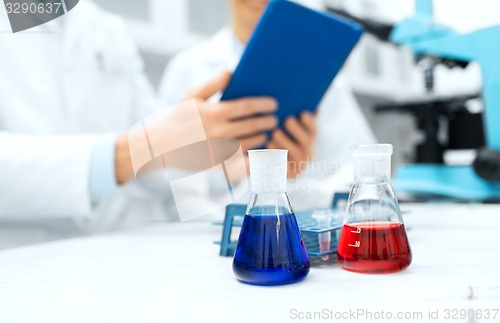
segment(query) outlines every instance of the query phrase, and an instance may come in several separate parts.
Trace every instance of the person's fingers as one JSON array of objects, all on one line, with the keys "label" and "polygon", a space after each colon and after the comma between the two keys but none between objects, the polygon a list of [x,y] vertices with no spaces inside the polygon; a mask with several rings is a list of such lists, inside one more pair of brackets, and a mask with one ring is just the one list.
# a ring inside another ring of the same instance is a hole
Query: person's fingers
[{"label": "person's fingers", "polygon": [[292,162],[289,162],[288,164],[287,171],[287,175],[288,179],[293,179],[297,178],[300,173],[300,172],[297,171],[297,167],[293,166],[296,164]]},{"label": "person's fingers", "polygon": [[282,130],[278,129],[279,130],[274,131],[272,137],[272,143],[281,149],[287,149],[289,152],[289,160],[301,160],[301,150],[295,142],[285,134]]},{"label": "person's fingers", "polygon": [[245,98],[241,99],[222,102],[218,104],[218,111],[221,118],[226,119],[238,119],[253,116],[257,114],[268,114],[276,111],[278,105],[276,100],[272,98],[268,97],[255,97],[253,98]]},{"label": "person's fingers", "polygon": [[273,142],[275,141],[269,141],[266,147],[268,149],[279,149],[277,145]]},{"label": "person's fingers", "polygon": [[274,116],[262,116],[236,121],[228,122],[220,126],[216,131],[215,136],[228,137],[245,137],[253,135],[274,129],[277,126],[278,122],[277,118]]},{"label": "person's fingers", "polygon": [[248,150],[256,147],[261,146],[266,142],[267,138],[268,137],[264,134],[261,134],[257,135],[240,139],[240,143],[244,152]]},{"label": "person's fingers", "polygon": [[316,115],[309,112],[303,112],[300,119],[302,124],[312,136],[315,136],[317,132],[316,119]]},{"label": "person's fingers", "polygon": [[191,99],[199,99],[206,100],[218,92],[225,89],[229,82],[232,75],[229,71],[225,70],[213,79],[209,81],[202,86],[189,92],[185,98],[186,100]]},{"label": "person's fingers", "polygon": [[309,147],[312,141],[312,137],[308,132],[305,127],[301,125],[297,119],[293,117],[291,117],[286,120],[284,125],[286,130],[293,139],[301,146],[305,148]]},{"label": "person's fingers", "polygon": [[[290,179],[294,179],[300,174],[298,166],[300,165],[300,162],[298,162],[289,156],[287,164],[287,177]],[[267,145],[266,148],[269,149],[283,149],[284,147],[276,142],[273,138]]]}]

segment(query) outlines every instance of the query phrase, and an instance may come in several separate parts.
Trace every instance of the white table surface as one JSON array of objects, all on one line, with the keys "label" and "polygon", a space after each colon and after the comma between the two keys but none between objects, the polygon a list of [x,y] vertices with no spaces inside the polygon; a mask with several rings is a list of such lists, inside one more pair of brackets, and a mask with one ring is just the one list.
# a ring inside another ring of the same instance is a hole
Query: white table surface
[{"label": "white table surface", "polygon": [[[275,287],[257,287],[240,283],[232,276],[231,259],[218,256],[218,246],[212,242],[220,239],[221,229],[207,222],[158,224],[138,230],[96,237],[81,238],[1,251],[0,256],[0,323],[30,322],[121,322],[281,322],[298,321],[293,314],[327,310],[340,313],[364,309],[372,312],[421,311],[424,319],[414,321],[445,322],[443,315],[446,309],[500,309],[500,205],[402,204],[402,209],[410,212],[405,218],[413,254],[413,264],[405,271],[397,274],[371,275],[351,273],[341,269],[335,264],[312,268],[306,280],[298,284]],[[427,320],[428,312],[439,309],[439,320]],[[500,312],[494,320],[475,320],[489,322],[500,322]],[[468,299],[470,285],[473,289],[473,298]],[[448,322],[473,322],[459,319]],[[357,321],[365,321],[361,315]]]}]

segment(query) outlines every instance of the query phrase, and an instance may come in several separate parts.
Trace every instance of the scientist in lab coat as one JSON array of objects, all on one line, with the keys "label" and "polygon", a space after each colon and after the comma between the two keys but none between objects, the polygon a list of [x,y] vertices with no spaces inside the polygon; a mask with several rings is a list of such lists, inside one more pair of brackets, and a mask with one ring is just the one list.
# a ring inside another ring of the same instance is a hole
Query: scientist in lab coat
[{"label": "scientist in lab coat", "polygon": [[[307,114],[302,115],[300,119],[293,118],[284,123],[289,137],[281,130],[275,130],[267,148],[280,148],[289,150],[289,160],[294,165],[303,165],[307,163],[309,167],[289,167],[289,177],[296,180],[289,182],[289,192],[294,206],[298,208],[310,208],[329,207],[333,193],[338,190],[345,191],[352,178],[349,150],[352,145],[374,143],[375,139],[362,113],[344,76],[340,74],[336,78],[318,108],[318,115],[314,118]],[[181,53],[172,59],[165,72],[159,90],[163,100],[168,106],[181,101],[184,94],[191,88],[199,86],[225,69],[234,70],[257,23],[270,0],[229,0],[231,11],[231,25],[224,28],[210,39]],[[216,191],[219,185],[210,180],[206,184],[212,186],[212,191]],[[220,94],[213,97],[212,100],[219,100]]]},{"label": "scientist in lab coat", "polygon": [[[88,0],[82,0],[74,9],[62,17],[28,31],[15,34],[5,33],[0,35],[0,248],[34,243],[94,232],[99,225],[108,229],[125,225],[127,221],[147,222],[147,217],[163,204],[133,185],[118,188],[133,176],[128,143],[127,130],[143,117],[166,107],[157,98],[143,71],[143,64],[136,47],[120,18],[106,12]],[[225,106],[198,101],[206,116],[242,103],[267,113],[276,107],[276,102],[269,98],[235,100]],[[191,98],[209,96],[225,87],[225,82],[219,78],[191,92]],[[206,131],[227,123],[240,130],[239,125],[218,112],[217,118],[209,118],[209,124],[204,124]],[[253,118],[254,125],[263,132],[276,126],[276,117]],[[0,10],[0,29],[7,32],[10,28],[5,10]],[[175,140],[166,125],[160,138]],[[128,220],[127,211],[141,218]],[[177,125],[189,132],[190,123]],[[229,129],[224,135],[233,135]]]}]

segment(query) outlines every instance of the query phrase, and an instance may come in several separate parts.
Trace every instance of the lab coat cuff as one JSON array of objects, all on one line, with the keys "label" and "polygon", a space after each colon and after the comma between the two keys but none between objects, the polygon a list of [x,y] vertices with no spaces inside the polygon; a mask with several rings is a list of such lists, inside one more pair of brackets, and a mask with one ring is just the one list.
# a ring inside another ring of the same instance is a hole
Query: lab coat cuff
[{"label": "lab coat cuff", "polygon": [[115,156],[116,134],[105,134],[97,138],[94,144],[91,159],[89,185],[91,199],[93,206],[101,200],[110,197],[115,192],[118,187],[118,184],[116,180],[115,169]]}]

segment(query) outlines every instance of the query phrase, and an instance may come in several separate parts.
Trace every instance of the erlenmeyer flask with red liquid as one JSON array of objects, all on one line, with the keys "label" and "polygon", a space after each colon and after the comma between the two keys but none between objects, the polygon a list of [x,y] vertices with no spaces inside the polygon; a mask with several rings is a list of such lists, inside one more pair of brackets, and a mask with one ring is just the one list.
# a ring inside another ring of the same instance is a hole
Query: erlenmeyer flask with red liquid
[{"label": "erlenmeyer flask with red liquid", "polygon": [[365,145],[355,146],[350,149],[353,160],[355,182],[351,189],[348,201],[344,223],[338,246],[338,260],[342,267],[349,271],[364,273],[387,273],[400,271],[408,267],[412,259],[412,255],[398,202],[391,185],[391,157],[393,150],[392,145],[387,144]]}]

